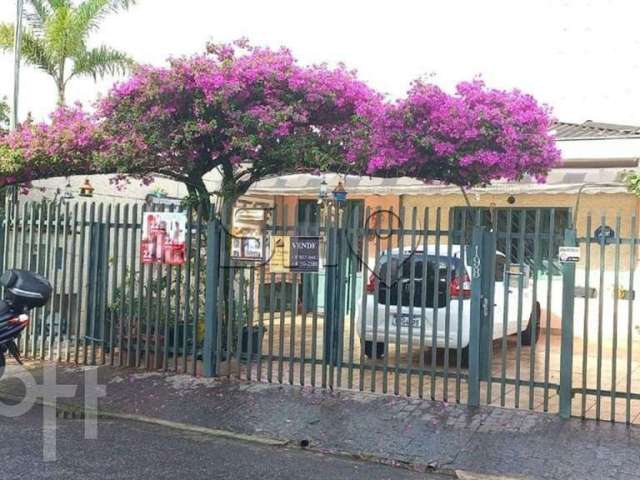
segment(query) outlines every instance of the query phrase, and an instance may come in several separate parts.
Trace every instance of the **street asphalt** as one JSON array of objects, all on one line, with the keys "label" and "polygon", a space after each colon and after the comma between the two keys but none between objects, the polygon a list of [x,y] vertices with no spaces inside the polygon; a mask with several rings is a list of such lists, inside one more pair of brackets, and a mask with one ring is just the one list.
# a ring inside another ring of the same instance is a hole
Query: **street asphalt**
[{"label": "street asphalt", "polygon": [[266,446],[178,431],[158,426],[120,420],[100,420],[97,440],[85,440],[83,420],[57,418],[57,460],[50,462],[43,461],[42,408],[37,406],[25,415],[15,418],[2,418],[0,422],[0,459],[0,478],[47,479],[71,478],[94,479],[176,478],[193,479],[303,479],[438,479],[451,478],[438,475],[430,476],[384,465],[357,461],[306,451]]}]

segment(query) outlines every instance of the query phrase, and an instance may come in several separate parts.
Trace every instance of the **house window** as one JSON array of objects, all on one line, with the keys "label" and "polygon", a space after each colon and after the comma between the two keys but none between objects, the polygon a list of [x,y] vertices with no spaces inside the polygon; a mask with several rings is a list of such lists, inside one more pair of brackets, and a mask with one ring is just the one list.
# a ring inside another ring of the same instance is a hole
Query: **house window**
[{"label": "house window", "polygon": [[[455,207],[452,212],[454,229],[452,233],[455,243],[459,243],[464,237],[466,245],[470,243],[472,238],[473,226],[478,222],[483,226],[494,228],[498,234],[497,243],[497,250],[509,255],[511,263],[519,263],[521,253],[526,264],[536,269],[536,245],[537,243],[538,261],[537,269],[542,272],[557,275],[561,275],[561,268],[557,260],[558,247],[562,242],[564,231],[570,223],[570,208],[499,208],[491,209],[485,207],[477,208]],[[510,242],[507,237],[510,229]]]}]

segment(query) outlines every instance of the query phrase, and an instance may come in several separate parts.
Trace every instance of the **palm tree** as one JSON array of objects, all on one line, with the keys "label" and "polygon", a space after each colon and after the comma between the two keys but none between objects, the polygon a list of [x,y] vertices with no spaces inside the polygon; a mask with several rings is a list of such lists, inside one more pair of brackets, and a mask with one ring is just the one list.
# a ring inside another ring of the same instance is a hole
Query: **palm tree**
[{"label": "palm tree", "polygon": [[[104,45],[93,48],[87,48],[87,40],[91,32],[97,30],[101,22],[107,15],[129,7],[136,0],[85,0],[75,7],[70,0],[28,0],[24,19],[29,26],[23,30],[21,54],[24,61],[40,69],[52,77],[55,82],[58,94],[58,104],[65,104],[65,92],[67,84],[74,77],[89,76],[95,80],[106,75],[124,74],[135,64],[127,54]],[[7,23],[0,23],[0,50],[5,52],[13,50],[14,34],[14,25]]]}]

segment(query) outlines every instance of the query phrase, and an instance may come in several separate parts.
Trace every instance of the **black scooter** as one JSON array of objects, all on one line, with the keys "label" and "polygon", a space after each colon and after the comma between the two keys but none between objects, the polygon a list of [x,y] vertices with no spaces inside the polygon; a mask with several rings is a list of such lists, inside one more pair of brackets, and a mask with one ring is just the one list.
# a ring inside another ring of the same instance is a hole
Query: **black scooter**
[{"label": "black scooter", "polygon": [[43,277],[32,272],[21,270],[7,270],[0,278],[0,286],[4,288],[4,299],[0,301],[0,376],[2,375],[6,360],[5,355],[9,352],[17,361],[22,364],[17,341],[21,333],[27,326],[30,320],[28,313],[32,309],[44,306],[49,300],[52,293],[52,287],[49,281]]}]

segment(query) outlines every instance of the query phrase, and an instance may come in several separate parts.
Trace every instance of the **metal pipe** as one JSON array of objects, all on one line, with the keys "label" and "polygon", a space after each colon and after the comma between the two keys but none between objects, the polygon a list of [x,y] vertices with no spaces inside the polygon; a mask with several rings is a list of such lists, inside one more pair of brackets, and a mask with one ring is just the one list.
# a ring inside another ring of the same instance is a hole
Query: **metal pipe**
[{"label": "metal pipe", "polygon": [[577,194],[576,203],[574,209],[572,223],[571,227],[575,229],[577,224],[578,212],[580,204],[581,196],[584,190],[591,187],[617,187],[619,188],[625,186],[619,183],[609,182],[604,182],[602,183],[586,183],[581,185],[578,190]]}]

